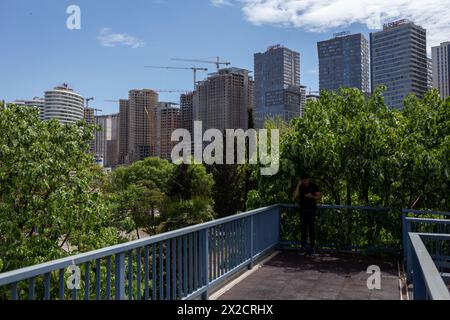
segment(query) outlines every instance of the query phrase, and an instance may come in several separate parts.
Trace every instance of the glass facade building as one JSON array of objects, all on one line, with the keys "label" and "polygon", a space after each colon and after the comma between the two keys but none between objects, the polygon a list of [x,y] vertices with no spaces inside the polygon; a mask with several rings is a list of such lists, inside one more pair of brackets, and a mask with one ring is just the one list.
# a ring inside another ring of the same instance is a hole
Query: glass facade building
[{"label": "glass facade building", "polygon": [[439,93],[442,99],[450,98],[450,42],[445,42],[440,45],[432,48],[432,69],[433,67],[432,77],[433,87],[439,90]]},{"label": "glass facade building", "polygon": [[319,70],[319,82],[320,90],[336,91],[341,87],[357,88],[366,93],[370,92],[370,81],[369,70],[370,66],[369,49],[369,44],[367,39],[361,34],[355,34],[351,35],[347,33],[336,34],[334,38],[329,40],[318,42]]},{"label": "glass facade building", "polygon": [[428,67],[426,43],[426,30],[407,20],[399,20],[385,25],[382,31],[371,33],[370,37],[371,47],[371,81],[373,90],[381,85],[385,85],[387,89],[384,94],[385,100],[388,106],[399,109],[403,108],[403,101],[411,93],[421,98],[428,89]]},{"label": "glass facade building", "polygon": [[288,121],[295,117],[300,117],[303,111],[306,92],[304,88],[300,86],[300,54],[294,51],[279,45],[268,47],[267,52],[254,54],[254,73],[255,77],[254,92],[254,123],[256,128],[262,128],[266,119],[280,116],[283,120]]}]

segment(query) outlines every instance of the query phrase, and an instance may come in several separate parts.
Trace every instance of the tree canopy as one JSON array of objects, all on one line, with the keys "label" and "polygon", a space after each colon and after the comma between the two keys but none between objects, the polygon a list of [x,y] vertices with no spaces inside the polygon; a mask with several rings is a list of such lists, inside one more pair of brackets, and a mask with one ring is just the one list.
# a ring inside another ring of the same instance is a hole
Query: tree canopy
[{"label": "tree canopy", "polygon": [[72,125],[61,125],[56,120],[45,122],[39,120],[38,111],[33,108],[21,107],[11,105],[0,109],[0,272],[55,259],[65,255],[67,251],[73,252],[86,251],[112,244],[120,241],[117,230],[109,225],[109,215],[100,190],[95,187],[97,179],[102,179],[103,174],[93,163],[93,157],[87,152],[88,146],[86,142],[92,139],[93,128],[83,123]]},{"label": "tree canopy", "polygon": [[308,172],[320,186],[325,196],[324,200],[329,203],[338,204],[361,204],[374,206],[420,208],[449,209],[448,196],[450,184],[450,99],[444,100],[440,99],[436,91],[429,91],[422,100],[412,95],[406,99],[402,111],[386,107],[382,94],[384,88],[379,88],[369,97],[356,89],[341,89],[337,92],[322,92],[319,101],[309,101],[303,118],[294,119],[289,127],[283,127],[281,131],[280,162],[280,173],[274,177],[260,177],[256,168],[253,172],[253,178],[258,184],[257,190],[251,191],[248,202],[250,207],[283,201],[291,201],[291,194],[302,172]]}]

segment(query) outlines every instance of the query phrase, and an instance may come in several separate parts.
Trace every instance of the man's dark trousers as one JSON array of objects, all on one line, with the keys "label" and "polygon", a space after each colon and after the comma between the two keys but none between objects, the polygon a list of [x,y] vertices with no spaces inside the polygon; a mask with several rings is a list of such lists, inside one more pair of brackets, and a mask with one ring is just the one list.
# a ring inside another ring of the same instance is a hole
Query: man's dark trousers
[{"label": "man's dark trousers", "polygon": [[310,248],[314,248],[315,246],[315,227],[316,211],[315,209],[309,210],[302,209],[300,210],[301,228],[301,242],[302,248],[306,249],[307,247],[307,240],[309,234],[309,242]]}]

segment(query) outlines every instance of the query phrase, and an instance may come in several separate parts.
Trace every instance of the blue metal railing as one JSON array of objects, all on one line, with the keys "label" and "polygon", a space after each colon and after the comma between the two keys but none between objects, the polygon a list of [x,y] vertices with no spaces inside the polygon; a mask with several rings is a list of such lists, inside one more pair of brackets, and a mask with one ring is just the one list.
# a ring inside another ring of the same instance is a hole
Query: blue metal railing
[{"label": "blue metal railing", "polygon": [[[317,207],[316,220],[316,241],[317,245],[323,251],[358,252],[372,253],[377,252],[388,252],[397,254],[401,254],[401,212],[388,208],[360,206],[332,205],[320,205]],[[281,207],[281,236],[280,243],[283,249],[298,249],[300,246],[300,218],[298,205],[292,204],[288,205],[284,204]]]},{"label": "blue metal railing", "polygon": [[408,238],[408,233],[418,233],[441,234],[450,234],[450,219],[441,219],[444,218],[450,217],[450,213],[448,212],[429,211],[419,210],[404,209],[402,214],[403,236],[403,253],[408,281],[412,281],[412,250],[411,243]]},{"label": "blue metal railing", "polygon": [[[193,299],[200,297],[207,300],[210,289],[242,269],[253,265],[253,261],[266,252],[276,247],[279,242],[279,205],[274,205],[229,217],[135,241],[13,271],[0,274],[0,289],[8,288],[11,299],[42,299],[46,300],[53,299],[97,299],[135,300],[146,299],[162,300]],[[70,267],[73,272],[66,281],[66,269]]]},{"label": "blue metal railing", "polygon": [[[424,300],[428,299],[435,300],[450,300],[450,295],[449,290],[442,276],[444,271],[441,264],[442,260],[434,260],[430,251],[434,252],[435,257],[442,255],[444,250],[448,252],[450,241],[450,234],[437,234],[415,233],[410,232],[408,235],[411,248],[411,266],[414,300]],[[436,243],[436,246],[430,245],[430,243]]]},{"label": "blue metal railing", "polygon": [[[210,291],[241,270],[252,267],[255,260],[275,248],[298,249],[300,232],[298,206],[282,204],[267,207],[143,239],[5,273],[0,275],[0,300],[5,289],[10,299],[81,299],[154,300],[207,299]],[[317,243],[320,249],[355,252],[393,249],[401,252],[403,224],[403,245],[408,266],[414,267],[414,248],[407,234],[415,230],[450,233],[447,228],[450,220],[409,217],[408,214],[446,216],[450,213],[407,210],[400,212],[391,209],[354,206],[320,205],[318,209],[317,229]],[[446,256],[442,250],[429,256],[441,262],[440,267],[444,266],[443,261]],[[413,269],[407,273],[413,275]]]}]

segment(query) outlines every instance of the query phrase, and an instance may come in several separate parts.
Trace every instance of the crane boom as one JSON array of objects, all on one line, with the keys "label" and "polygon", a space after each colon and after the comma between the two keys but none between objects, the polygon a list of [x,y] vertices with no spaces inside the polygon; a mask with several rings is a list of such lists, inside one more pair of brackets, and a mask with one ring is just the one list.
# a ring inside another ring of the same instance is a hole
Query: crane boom
[{"label": "crane boom", "polygon": [[[154,92],[161,93],[185,93],[189,92],[189,90],[185,90],[169,89],[150,89],[154,91]],[[108,99],[110,100],[104,100],[104,102],[109,103],[117,103],[121,101],[119,100],[114,100]],[[101,111],[100,109],[99,111]]]},{"label": "crane boom", "polygon": [[203,71],[207,72],[208,70],[207,68],[197,67],[181,67],[163,66],[143,66],[146,68],[163,69],[172,70],[192,70],[193,72],[194,89],[196,88],[197,80],[197,71]]},{"label": "crane boom", "polygon": [[197,59],[193,59],[177,58],[172,58],[172,60],[177,61],[191,62],[202,63],[215,64],[217,68],[217,70],[219,70],[221,65],[223,65],[227,66],[231,65],[231,62],[221,61],[219,56],[215,61]]}]

